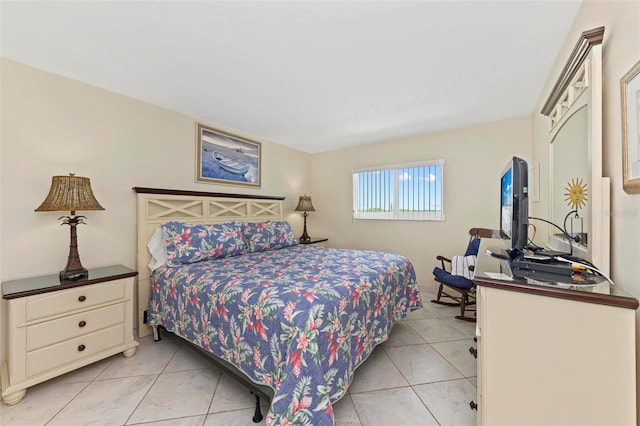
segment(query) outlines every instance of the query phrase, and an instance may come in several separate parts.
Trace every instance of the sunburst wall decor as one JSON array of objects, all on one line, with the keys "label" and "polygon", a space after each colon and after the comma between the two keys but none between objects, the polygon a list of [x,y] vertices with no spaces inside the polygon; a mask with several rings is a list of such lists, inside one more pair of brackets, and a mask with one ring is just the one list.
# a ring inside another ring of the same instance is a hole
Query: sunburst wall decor
[{"label": "sunburst wall decor", "polygon": [[573,177],[565,189],[568,191],[564,195],[566,196],[565,201],[568,201],[568,206],[571,206],[574,210],[578,210],[586,205],[587,197],[588,193],[587,188],[587,184],[583,183],[582,179],[577,178],[573,179]]}]

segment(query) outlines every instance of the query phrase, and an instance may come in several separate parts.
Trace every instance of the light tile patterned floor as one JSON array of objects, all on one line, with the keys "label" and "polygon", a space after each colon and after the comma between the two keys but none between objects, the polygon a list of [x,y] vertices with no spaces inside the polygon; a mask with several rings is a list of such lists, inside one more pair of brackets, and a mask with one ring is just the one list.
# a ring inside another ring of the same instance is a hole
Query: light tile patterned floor
[{"label": "light tile patterned floor", "polygon": [[[0,425],[66,425],[130,425],[139,424],[196,426],[231,425],[253,425],[254,399],[246,389],[222,373],[198,353],[177,338],[165,335],[163,341],[155,343],[149,338],[141,339],[137,353],[131,359],[117,355],[79,370],[30,388],[22,402],[14,406],[0,405]],[[468,352],[475,332],[475,324],[454,319],[458,309],[429,303],[435,294],[423,288],[424,308],[411,314],[395,326],[389,340],[378,347],[364,364],[357,370],[348,394],[334,406],[336,421],[340,426],[435,425],[475,425],[475,412],[470,410],[469,402],[476,399],[476,361]],[[262,411],[265,415],[269,406],[264,406]]]}]

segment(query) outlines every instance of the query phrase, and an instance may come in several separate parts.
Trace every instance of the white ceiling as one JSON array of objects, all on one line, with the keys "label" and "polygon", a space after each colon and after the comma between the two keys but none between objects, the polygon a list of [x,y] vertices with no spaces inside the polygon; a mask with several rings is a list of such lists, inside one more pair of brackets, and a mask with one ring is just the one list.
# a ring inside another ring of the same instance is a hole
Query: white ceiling
[{"label": "white ceiling", "polygon": [[1,54],[5,57],[230,128],[253,137],[282,144],[313,153],[531,114],[547,77],[581,4],[579,0],[551,1],[314,1],[227,1],[126,1],[122,2],[66,1],[33,2],[1,1]]}]

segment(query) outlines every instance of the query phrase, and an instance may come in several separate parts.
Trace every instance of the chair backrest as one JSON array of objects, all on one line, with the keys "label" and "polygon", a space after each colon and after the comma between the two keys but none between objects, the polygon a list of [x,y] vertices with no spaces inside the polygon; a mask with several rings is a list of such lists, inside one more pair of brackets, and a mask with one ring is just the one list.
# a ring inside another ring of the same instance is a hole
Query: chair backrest
[{"label": "chair backrest", "polygon": [[474,256],[478,254],[479,247],[481,238],[502,238],[499,230],[495,230],[483,228],[472,228],[469,230],[470,238],[469,243],[466,251],[464,256],[474,255]]},{"label": "chair backrest", "polygon": [[469,234],[471,239],[476,238],[494,238],[498,239],[502,238],[501,232],[498,230],[489,229],[485,228],[474,228],[469,229]]}]

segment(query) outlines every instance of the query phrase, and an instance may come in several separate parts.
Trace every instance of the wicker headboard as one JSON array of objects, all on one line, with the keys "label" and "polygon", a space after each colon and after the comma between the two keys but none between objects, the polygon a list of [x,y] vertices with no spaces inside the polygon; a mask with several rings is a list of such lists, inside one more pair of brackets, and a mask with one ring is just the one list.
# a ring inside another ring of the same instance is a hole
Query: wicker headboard
[{"label": "wicker headboard", "polygon": [[139,338],[151,334],[151,328],[143,323],[144,312],[147,311],[150,292],[150,271],[148,267],[151,256],[147,248],[147,244],[155,231],[162,223],[173,220],[189,223],[219,223],[229,221],[246,221],[257,222],[269,220],[283,220],[283,197],[261,196],[161,189],[134,187],[133,189],[137,194],[137,254],[138,288],[137,296],[138,332]]}]

